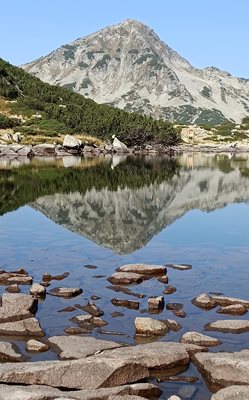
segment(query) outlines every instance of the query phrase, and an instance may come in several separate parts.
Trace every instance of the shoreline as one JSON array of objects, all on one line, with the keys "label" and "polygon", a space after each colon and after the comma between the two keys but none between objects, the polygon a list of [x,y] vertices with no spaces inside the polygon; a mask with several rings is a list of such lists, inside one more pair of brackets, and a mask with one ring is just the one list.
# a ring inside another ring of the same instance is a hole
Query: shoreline
[{"label": "shoreline", "polygon": [[0,158],[17,158],[50,157],[79,156],[91,156],[112,155],[116,154],[121,155],[168,155],[172,156],[183,153],[222,153],[227,154],[249,153],[249,145],[241,144],[234,145],[220,144],[215,145],[211,144],[207,145],[199,144],[200,145],[180,144],[176,146],[168,147],[161,145],[155,145],[135,146],[127,149],[117,148],[108,144],[104,146],[92,146],[86,145],[83,147],[74,148],[64,147],[61,145],[45,143],[36,145],[8,144],[4,144],[0,145]]}]

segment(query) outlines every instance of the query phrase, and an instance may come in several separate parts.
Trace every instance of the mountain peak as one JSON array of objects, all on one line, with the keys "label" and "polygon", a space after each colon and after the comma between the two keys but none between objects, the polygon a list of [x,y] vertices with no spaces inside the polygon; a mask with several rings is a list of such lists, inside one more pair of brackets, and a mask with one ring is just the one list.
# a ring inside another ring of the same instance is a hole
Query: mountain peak
[{"label": "mountain peak", "polygon": [[153,30],[142,22],[132,19],[127,19],[117,24],[112,25],[92,34],[65,45],[44,57],[22,67],[48,83],[64,86],[94,100],[99,103],[106,103],[123,109],[152,115],[157,118],[175,120],[184,124],[195,123],[209,123],[218,124],[228,120],[239,122],[244,116],[249,114],[249,81],[236,78],[213,67],[201,70],[194,67],[186,60],[161,40]]}]

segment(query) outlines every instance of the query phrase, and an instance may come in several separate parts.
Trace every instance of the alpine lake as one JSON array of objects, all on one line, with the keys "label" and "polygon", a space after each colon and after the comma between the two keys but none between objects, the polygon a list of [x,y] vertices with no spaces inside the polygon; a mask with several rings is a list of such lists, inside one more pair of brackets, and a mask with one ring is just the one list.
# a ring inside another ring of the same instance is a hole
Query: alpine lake
[{"label": "alpine lake", "polygon": [[[109,340],[132,345],[153,340],[179,342],[185,332],[194,331],[209,335],[220,340],[222,344],[211,348],[209,352],[236,351],[249,347],[249,332],[240,333],[206,332],[205,325],[219,319],[248,319],[248,315],[232,316],[217,314],[217,308],[206,310],[196,307],[191,300],[201,293],[219,294],[248,300],[249,296],[249,154],[210,154],[190,153],[172,157],[146,156],[141,157],[123,156],[84,158],[69,156],[58,160],[46,158],[5,160],[0,158],[0,268],[7,271],[23,268],[33,277],[33,282],[41,283],[43,274],[59,275],[69,273],[62,281],[51,280],[46,299],[40,300],[36,316],[46,336],[65,335],[64,329],[75,324],[69,319],[82,312],[76,308],[70,312],[60,311],[76,304],[86,304],[94,295],[94,302],[104,313],[103,318],[109,325],[94,328],[88,334],[100,339]],[[140,284],[126,286],[132,293],[114,292],[114,286],[106,280],[120,266],[133,263],[160,264],[191,264],[193,268],[185,271],[168,268],[168,284],[176,288],[173,294],[163,294],[166,285],[153,278],[144,281]],[[161,376],[157,380],[164,392],[162,398],[177,395],[182,399],[206,400],[211,398],[211,390],[194,364],[190,363],[188,369],[176,375],[198,378],[194,383],[172,381]],[[164,336],[156,338],[136,336],[134,321],[137,316],[160,319],[174,319],[183,327],[177,332],[171,330]],[[159,314],[151,314],[148,310],[148,296],[163,296],[166,303],[181,303],[186,314],[185,318],[178,317],[164,307]],[[25,352],[25,341],[4,336],[0,339],[14,342],[29,361],[58,359],[57,354],[51,350],[44,353],[32,354]],[[50,290],[56,287],[78,287],[83,289],[83,294],[69,299],[48,295]],[[139,301],[139,309],[135,310],[113,305],[111,301],[115,297]],[[21,293],[29,293],[29,285],[20,285]],[[1,285],[0,294],[5,292],[6,286]],[[143,298],[134,297],[134,293],[143,294]]]}]

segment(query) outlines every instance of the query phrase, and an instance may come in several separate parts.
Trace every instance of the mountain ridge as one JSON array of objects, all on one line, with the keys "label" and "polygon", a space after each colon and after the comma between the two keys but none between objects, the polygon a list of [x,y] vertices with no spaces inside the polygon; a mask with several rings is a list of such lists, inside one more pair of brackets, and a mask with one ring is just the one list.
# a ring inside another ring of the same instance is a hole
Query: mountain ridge
[{"label": "mountain ridge", "polygon": [[242,118],[249,114],[249,79],[234,77],[228,72],[212,67],[201,69],[196,68],[178,53],[161,40],[155,32],[140,21],[128,19],[118,24],[112,25],[70,43],[63,45],[49,54],[22,66],[23,68],[46,82],[66,87],[94,100],[98,103],[106,103],[125,110],[149,114],[157,118],[176,120],[182,123],[222,123],[227,121],[240,122]]}]

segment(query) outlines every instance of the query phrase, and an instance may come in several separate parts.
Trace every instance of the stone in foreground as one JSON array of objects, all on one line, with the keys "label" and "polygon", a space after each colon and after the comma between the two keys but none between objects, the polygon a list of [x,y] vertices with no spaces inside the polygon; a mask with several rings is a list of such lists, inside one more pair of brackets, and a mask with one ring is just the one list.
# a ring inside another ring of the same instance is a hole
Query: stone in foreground
[{"label": "stone in foreground", "polygon": [[160,275],[165,275],[167,271],[165,266],[161,265],[140,264],[139,264],[129,264],[121,266],[116,270],[119,272],[123,272],[136,273],[142,275],[153,275],[151,276]]},{"label": "stone in foreground", "polygon": [[226,388],[222,389],[216,393],[211,397],[211,400],[249,400],[249,386],[234,385]]},{"label": "stone in foreground", "polygon": [[44,400],[60,398],[68,398],[78,400],[102,400],[107,398],[112,395],[119,395],[126,396],[124,395],[142,396],[154,399],[160,397],[162,392],[159,387],[148,383],[135,383],[137,384],[132,384],[116,387],[97,389],[90,389],[71,391],[62,391],[56,388],[52,388],[47,386],[37,385],[22,386],[16,385],[10,385],[0,384],[0,400]]},{"label": "stone in foreground", "polygon": [[165,335],[168,331],[169,330],[165,322],[163,321],[158,320],[150,318],[146,318],[138,317],[135,320],[135,324],[136,334],[139,335],[143,335],[147,336],[150,335],[157,336],[157,335],[161,336]]},{"label": "stone in foreground", "polygon": [[12,361],[12,362],[16,361],[18,362],[23,361],[23,360],[22,356],[17,347],[11,343],[5,342],[0,342],[0,362],[2,361],[6,362],[7,361]]},{"label": "stone in foreground", "polygon": [[224,387],[236,384],[239,385],[249,385],[249,350],[243,350],[239,352],[229,353],[225,352],[213,353],[198,353],[193,356],[194,362],[207,380],[211,383]]},{"label": "stone in foreground", "polygon": [[206,293],[202,293],[192,300],[192,303],[198,307],[201,308],[207,309],[209,310],[214,308],[218,305],[217,304],[213,298],[207,294]]},{"label": "stone in foreground", "polygon": [[136,346],[122,347],[112,350],[107,350],[95,357],[110,357],[112,358],[133,361],[137,360],[137,362],[141,363],[147,366],[150,370],[167,369],[171,369],[176,367],[188,365],[189,361],[189,356],[186,350],[184,345],[180,343],[168,342],[152,342],[152,343],[137,345]]},{"label": "stone in foreground", "polygon": [[27,337],[25,336],[32,337],[42,337],[44,336],[44,332],[43,332],[37,319],[35,318],[28,318],[28,319],[17,321],[12,322],[0,323],[0,335],[3,336],[16,336]]},{"label": "stone in foreground", "polygon": [[49,337],[49,342],[54,350],[58,352],[60,357],[62,360],[77,359],[85,358],[103,350],[116,348],[121,347],[121,345],[110,341],[100,340],[93,337],[71,336],[55,336],[50,338]]},{"label": "stone in foreground", "polygon": [[46,288],[38,283],[33,283],[32,287],[30,289],[30,293],[35,296],[40,297],[41,297],[45,296],[46,292]]},{"label": "stone in foreground", "polygon": [[33,317],[33,315],[36,311],[37,307],[37,300],[33,299],[30,295],[22,294],[14,294],[4,293],[2,296],[2,305],[0,308],[0,323],[10,322],[17,321],[28,318]]},{"label": "stone in foreground", "polygon": [[146,366],[136,361],[119,360],[111,358],[100,358],[92,356],[86,359],[67,361],[43,361],[28,363],[18,363],[18,369],[14,363],[4,364],[0,364],[0,380],[2,383],[31,384],[36,384],[45,385],[53,387],[73,389],[95,389],[105,387],[112,387],[138,381],[143,379],[149,377],[149,371]]},{"label": "stone in foreground", "polygon": [[26,344],[26,350],[32,352],[44,352],[49,350],[49,348],[48,344],[40,342],[40,341],[34,339],[30,339]]},{"label": "stone in foreground", "polygon": [[183,335],[181,339],[181,343],[197,344],[195,345],[197,345],[210,347],[219,345],[221,342],[219,340],[206,335],[200,334],[202,333],[195,332],[191,331],[193,332],[188,332]]},{"label": "stone in foreground", "polygon": [[50,294],[54,296],[62,297],[67,298],[74,297],[79,295],[83,293],[83,290],[80,288],[66,288],[58,287],[60,288],[55,288],[50,290],[49,293]]},{"label": "stone in foreground", "polygon": [[241,333],[249,331],[249,321],[247,320],[218,320],[205,325],[205,329],[207,330],[218,331],[228,333]]},{"label": "stone in foreground", "polygon": [[121,272],[116,272],[110,277],[108,279],[109,282],[115,285],[119,285],[136,284],[134,283],[139,284],[143,282],[143,277],[140,275],[135,273]]}]

